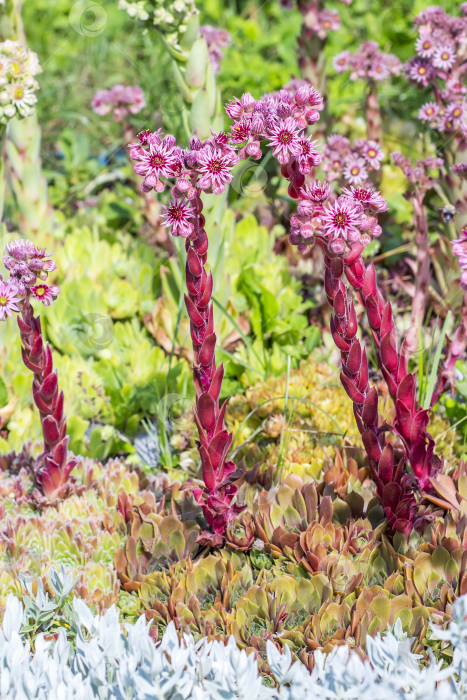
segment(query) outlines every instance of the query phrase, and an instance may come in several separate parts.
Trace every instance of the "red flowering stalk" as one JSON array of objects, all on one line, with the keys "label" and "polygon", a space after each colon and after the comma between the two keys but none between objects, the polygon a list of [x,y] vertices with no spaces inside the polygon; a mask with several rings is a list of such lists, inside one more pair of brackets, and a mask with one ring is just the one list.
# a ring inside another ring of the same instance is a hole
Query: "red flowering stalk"
[{"label": "red flowering stalk", "polygon": [[[313,89],[302,86],[295,95],[289,95],[286,104],[289,116],[285,119],[284,92],[256,101],[233,100],[226,108],[229,115],[235,118],[232,135],[238,134],[240,122],[244,133],[250,133],[239,153],[244,158],[253,150],[257,159],[261,153],[261,141],[269,139],[268,144],[281,165],[281,173],[289,182],[288,195],[299,201],[297,212],[291,219],[290,242],[304,253],[316,242],[323,251],[326,266],[325,289],[333,312],[331,331],[342,358],[341,382],[354,404],[355,418],[365,446],[377,487],[391,530],[400,530],[407,534],[413,526],[422,527],[425,521],[424,513],[418,507],[414,489],[429,490],[440,467],[440,460],[433,455],[434,441],[427,432],[428,412],[420,409],[416,400],[416,384],[414,375],[408,373],[405,344],[398,350],[395,326],[390,302],[386,302],[378,288],[374,266],[365,267],[361,254],[366,245],[382,233],[375,214],[388,208],[380,194],[366,188],[352,186],[339,197],[331,199],[331,187],[318,181],[305,185],[305,176],[320,159],[309,137],[302,136],[308,107],[318,99]],[[377,391],[368,384],[368,363],[365,350],[357,338],[357,318],[350,289],[356,292],[366,311],[378,352],[380,367],[395,406],[394,426],[379,422]],[[400,438],[401,454],[386,439],[388,431]],[[304,159],[300,141],[308,142],[308,155]],[[407,464],[411,467],[412,474],[406,472]]]},{"label": "red flowering stalk", "polygon": [[18,313],[18,322],[23,346],[22,355],[24,363],[33,373],[33,395],[34,401],[39,410],[44,441],[44,452],[38,457],[35,468],[35,479],[40,492],[35,494],[38,501],[50,504],[56,501],[67,493],[72,485],[69,476],[77,461],[75,458],[68,459],[68,438],[66,434],[66,420],[63,412],[64,400],[63,391],[59,392],[57,372],[53,370],[51,347],[43,340],[39,315],[35,317],[31,301],[31,296],[47,306],[55,299],[59,292],[57,287],[44,284],[49,272],[56,268],[55,263],[48,258],[46,251],[25,240],[18,240],[7,245],[7,255],[3,261],[10,274],[9,280],[0,283],[0,318],[11,316],[13,312]]},{"label": "red flowering stalk", "polygon": [[418,340],[419,326],[422,326],[425,317],[431,274],[431,261],[427,214],[424,202],[426,193],[436,185],[436,180],[431,177],[432,172],[443,165],[443,159],[431,157],[416,162],[415,166],[411,165],[410,159],[403,156],[400,152],[392,153],[393,163],[402,169],[408,183],[408,188],[404,196],[411,202],[413,209],[413,218],[415,234],[416,258],[414,273],[415,287],[412,305],[411,326],[406,338],[407,348],[410,353],[416,353],[418,346]]},{"label": "red flowering stalk", "polygon": [[194,414],[199,436],[198,446],[205,489],[193,489],[194,497],[201,506],[212,533],[204,531],[199,539],[202,543],[217,546],[222,545],[227,525],[245,508],[234,502],[237,491],[234,481],[243,474],[227,457],[232,441],[232,434],[226,430],[224,421],[227,399],[220,405],[219,400],[224,372],[222,363],[217,368],[215,359],[216,335],[214,331],[212,293],[213,284],[212,273],[206,270],[208,245],[201,195],[202,191],[221,194],[232,178],[231,170],[239,161],[233,147],[228,145],[226,134],[214,135],[203,142],[196,138],[191,139],[189,149],[183,150],[177,147],[173,136],[160,137],[160,132],[145,133],[141,143],[131,146],[130,156],[138,162],[134,170],[144,177],[142,188],[147,191],[152,188],[161,193],[167,179],[176,179],[172,192],[173,199],[165,208],[165,224],[175,236],[186,238],[186,276],[187,292],[185,302],[189,317],[194,356],[193,378],[197,396]]},{"label": "red flowering stalk", "polygon": [[334,67],[339,74],[350,70],[350,80],[364,80],[366,84],[365,112],[367,132],[367,139],[381,143],[383,134],[380,106],[378,96],[378,83],[400,72],[401,66],[399,59],[394,55],[381,52],[376,42],[370,41],[363,44],[358,51],[352,54],[348,51],[343,51],[334,58],[333,63]]}]

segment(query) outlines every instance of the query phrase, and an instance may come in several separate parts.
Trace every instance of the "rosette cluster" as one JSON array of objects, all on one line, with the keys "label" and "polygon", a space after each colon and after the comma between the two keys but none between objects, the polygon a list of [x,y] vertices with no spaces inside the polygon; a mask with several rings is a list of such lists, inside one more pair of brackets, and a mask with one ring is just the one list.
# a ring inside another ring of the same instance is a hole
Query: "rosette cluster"
[{"label": "rosette cluster", "polygon": [[364,43],[357,52],[353,54],[346,50],[340,53],[334,58],[333,63],[334,67],[338,73],[341,73],[350,71],[350,80],[355,81],[365,79],[379,82],[388,78],[392,75],[398,75],[401,70],[401,64],[398,58],[394,55],[381,52],[377,43],[373,41],[369,41]]},{"label": "rosette cluster", "polygon": [[417,54],[405,64],[405,71],[408,79],[419,87],[430,87],[433,92],[433,98],[422,106],[418,114],[419,119],[426,122],[436,131],[451,133],[460,131],[465,140],[467,136],[466,117],[467,108],[465,98],[467,90],[466,79],[467,75],[467,4],[461,5],[462,15],[458,17],[447,14],[441,7],[435,6],[429,7],[418,15],[415,22],[418,32],[415,48]]},{"label": "rosette cluster", "polygon": [[176,49],[180,49],[180,43],[192,20],[197,21],[198,11],[193,0],[119,0],[118,7],[129,15],[133,19],[144,22],[147,28],[155,27],[162,34],[169,45]]},{"label": "rosette cluster", "polygon": [[334,134],[327,139],[323,149],[323,161],[322,166],[328,181],[339,180],[352,185],[358,186],[371,187],[369,174],[380,169],[381,163],[386,156],[376,141],[369,139],[357,139],[353,144],[344,136]]},{"label": "rosette cluster", "polygon": [[101,116],[104,116],[112,111],[114,120],[121,121],[130,115],[139,113],[146,105],[146,101],[143,92],[139,86],[126,86],[118,84],[107,90],[100,90],[95,93],[92,102],[92,108],[95,113]]},{"label": "rosette cluster", "polygon": [[36,92],[39,86],[35,77],[41,70],[37,55],[17,41],[6,40],[0,43],[0,124],[4,124],[13,117],[26,117],[33,113],[37,101]]}]

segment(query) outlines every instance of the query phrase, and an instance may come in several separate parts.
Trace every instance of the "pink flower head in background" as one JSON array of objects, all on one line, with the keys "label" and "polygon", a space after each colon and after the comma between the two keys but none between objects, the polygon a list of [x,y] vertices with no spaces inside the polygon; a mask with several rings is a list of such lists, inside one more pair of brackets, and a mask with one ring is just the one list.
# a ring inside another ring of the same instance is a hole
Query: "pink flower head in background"
[{"label": "pink flower head in background", "polygon": [[220,29],[207,24],[200,27],[200,32],[207,42],[209,57],[215,73],[219,72],[220,68],[220,65],[224,55],[224,49],[228,47],[231,41],[231,38],[229,34],[225,29]]},{"label": "pink flower head in background", "polygon": [[429,123],[430,127],[442,133],[448,132],[455,133],[467,141],[465,107],[462,99],[467,90],[466,81],[467,67],[466,55],[467,35],[467,17],[464,12],[461,16],[451,16],[440,7],[433,6],[421,12],[415,19],[415,26],[419,32],[415,45],[416,55],[405,64],[406,78],[421,88],[431,87],[433,98],[419,110],[418,118]]},{"label": "pink flower head in background", "polygon": [[358,51],[352,54],[348,51],[343,51],[335,57],[333,63],[335,70],[339,73],[350,71],[350,79],[354,81],[357,80],[367,79],[378,82],[388,78],[391,75],[398,75],[401,70],[401,64],[398,58],[394,55],[381,52],[377,43],[370,41],[363,44]]},{"label": "pink flower head in background", "polygon": [[113,116],[115,121],[121,121],[130,114],[136,114],[142,110],[146,105],[144,94],[139,86],[131,86],[115,85],[109,90],[99,90],[94,96],[92,102],[92,108],[95,113],[101,116],[108,114],[113,110]]},{"label": "pink flower head in background", "polygon": [[323,151],[323,170],[330,181],[336,180],[353,185],[371,185],[369,173],[380,169],[381,162],[386,155],[375,141],[363,139],[356,140],[352,145],[346,137],[336,134],[327,138]]},{"label": "pink flower head in background", "polygon": [[16,296],[17,292],[17,288],[10,280],[6,281],[0,280],[0,320],[4,320],[8,317],[12,317],[12,312],[18,313],[20,310],[17,304],[22,301],[20,297]]}]

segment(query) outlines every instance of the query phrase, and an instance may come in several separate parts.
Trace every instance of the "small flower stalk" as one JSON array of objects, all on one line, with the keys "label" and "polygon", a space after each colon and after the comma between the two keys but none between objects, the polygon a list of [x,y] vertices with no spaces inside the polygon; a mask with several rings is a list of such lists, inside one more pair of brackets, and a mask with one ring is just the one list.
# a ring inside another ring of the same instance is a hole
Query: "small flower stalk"
[{"label": "small flower stalk", "polygon": [[412,304],[411,325],[406,340],[408,352],[413,354],[417,351],[419,330],[423,325],[423,321],[426,313],[431,275],[431,266],[430,243],[428,233],[428,222],[426,209],[424,203],[426,193],[435,186],[436,182],[433,178],[433,173],[443,165],[443,159],[429,156],[424,160],[419,160],[413,167],[409,159],[398,152],[392,154],[393,163],[402,169],[407,180],[408,188],[404,196],[412,203],[416,247],[415,280],[415,286]]},{"label": "small flower stalk", "polygon": [[4,320],[16,313],[22,342],[22,356],[24,364],[33,374],[33,396],[34,402],[39,410],[44,441],[44,450],[37,460],[34,474],[37,486],[35,497],[38,503],[48,505],[55,503],[69,492],[72,486],[69,476],[77,462],[76,458],[68,458],[68,445],[69,439],[66,434],[66,419],[64,415],[64,398],[63,391],[59,391],[57,372],[53,370],[53,362],[50,346],[44,341],[39,316],[35,316],[31,300],[37,300],[48,306],[53,302],[59,293],[59,288],[45,284],[49,272],[53,271],[56,266],[43,249],[26,240],[20,239],[7,245],[6,252],[3,262],[10,275],[7,281],[0,280],[0,319]]},{"label": "small flower stalk", "polygon": [[[399,350],[391,305],[389,301],[385,301],[377,285],[376,271],[373,265],[365,266],[361,256],[364,248],[382,232],[376,216],[387,209],[387,203],[379,193],[369,188],[352,185],[336,197],[328,183],[317,181],[305,183],[305,176],[321,160],[310,139],[302,134],[306,125],[316,120],[310,108],[319,102],[319,97],[311,87],[302,87],[294,94],[284,91],[257,101],[247,95],[226,105],[227,113],[235,120],[230,134],[250,134],[239,150],[240,157],[261,157],[261,141],[266,141],[281,166],[281,173],[289,182],[288,194],[298,202],[297,212],[291,219],[290,242],[304,254],[315,244],[323,251],[326,270],[324,284],[328,300],[333,310],[331,332],[342,359],[341,381],[354,406],[355,419],[367,453],[379,496],[386,514],[390,531],[400,531],[408,535],[414,526],[420,529],[426,523],[425,509],[419,505],[416,492],[430,492],[442,464],[434,454],[434,441],[427,431],[430,414],[417,405],[415,376],[407,370],[407,350],[404,342]],[[378,391],[369,385],[368,361],[365,349],[357,336],[358,324],[351,289],[364,306],[377,349],[379,365],[395,406],[395,418],[392,426],[378,418]],[[399,446],[386,438],[391,433],[398,438]],[[298,147],[302,140],[307,146]]]},{"label": "small flower stalk", "polygon": [[144,132],[140,136],[140,142],[131,146],[130,155],[136,162],[135,171],[143,177],[142,188],[146,192],[152,189],[162,193],[168,180],[174,180],[172,199],[164,209],[165,224],[174,236],[184,238],[186,251],[186,286],[185,302],[190,321],[190,328],[194,354],[193,378],[197,396],[194,415],[199,437],[198,443],[204,487],[193,489],[194,497],[202,508],[211,532],[202,532],[200,542],[213,546],[222,546],[227,527],[244,508],[235,502],[237,488],[234,482],[243,474],[228,457],[233,435],[225,429],[225,415],[227,400],[220,404],[220,397],[224,372],[222,364],[216,366],[215,351],[217,339],[214,327],[212,294],[213,284],[212,273],[206,270],[209,240],[204,225],[202,192],[221,194],[232,178],[231,170],[238,162],[238,157],[224,134],[214,134],[203,142],[196,137],[190,140],[190,148],[184,150],[176,146],[175,139],[171,134],[163,137],[159,131],[152,133]]},{"label": "small flower stalk", "polygon": [[467,149],[467,108],[466,104],[467,48],[467,7],[464,2],[460,7],[460,16],[451,16],[442,7],[432,6],[421,12],[415,19],[415,25],[418,35],[415,46],[416,55],[405,64],[405,73],[408,80],[421,89],[429,88],[431,92],[428,100],[419,110],[418,119],[429,127],[446,162],[446,169],[441,171],[441,179],[446,196],[459,211],[459,221],[463,227],[467,222],[467,186],[461,172],[465,165]]}]

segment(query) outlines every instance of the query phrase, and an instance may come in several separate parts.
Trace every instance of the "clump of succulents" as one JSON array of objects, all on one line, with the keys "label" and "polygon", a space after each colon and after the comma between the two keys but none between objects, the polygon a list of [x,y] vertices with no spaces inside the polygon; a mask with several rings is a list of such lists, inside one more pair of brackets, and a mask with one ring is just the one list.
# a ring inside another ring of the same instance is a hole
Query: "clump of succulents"
[{"label": "clump of succulents", "polygon": [[[432,636],[453,649],[452,663],[444,669],[433,659],[422,665],[419,656],[411,651],[412,640],[403,631],[399,621],[383,636],[378,635],[368,643],[368,658],[364,659],[346,646],[337,645],[329,654],[314,651],[315,665],[311,673],[305,664],[295,661],[288,646],[281,652],[271,639],[267,640],[262,651],[271,675],[265,680],[259,672],[257,657],[238,648],[233,638],[227,643],[205,640],[199,645],[190,634],[179,637],[173,623],[169,624],[162,639],[155,645],[143,617],[121,629],[115,608],[110,608],[103,617],[95,616],[87,606],[77,599],[52,636],[48,631],[35,634],[33,652],[23,627],[28,614],[17,599],[10,595],[0,635],[0,663],[4,693],[15,695],[26,686],[29,697],[52,696],[65,687],[67,696],[77,700],[118,697],[122,691],[147,694],[156,691],[161,698],[190,697],[194,696],[236,698],[252,695],[260,699],[299,698],[306,694],[340,693],[350,698],[372,698],[375,694],[419,700],[428,697],[438,700],[448,697],[463,698],[467,684],[465,668],[466,600],[464,596],[454,604],[454,620],[447,629],[432,628]],[[31,598],[30,609],[34,606],[38,614],[46,617],[67,588],[66,574],[55,574],[55,591],[52,600],[40,593]]]}]

